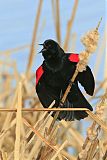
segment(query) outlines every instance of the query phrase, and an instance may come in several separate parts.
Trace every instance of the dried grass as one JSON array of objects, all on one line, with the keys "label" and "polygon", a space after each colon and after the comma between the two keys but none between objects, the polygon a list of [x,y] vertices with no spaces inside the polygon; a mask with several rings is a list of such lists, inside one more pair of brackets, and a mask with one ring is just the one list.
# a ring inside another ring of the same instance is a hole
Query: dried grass
[{"label": "dried grass", "polygon": [[15,144],[14,155],[14,160],[18,160],[19,159],[20,151],[20,143],[21,131],[22,117],[21,113],[22,103],[22,85],[20,81],[18,88],[18,92],[17,90],[18,93],[17,97],[18,95],[17,107],[16,122],[16,132],[15,130],[16,136]]},{"label": "dried grass", "polygon": [[60,19],[60,1],[58,0],[53,0],[51,1],[52,7],[52,11],[54,23],[56,32],[56,37],[59,44],[61,44],[61,27],[60,22],[61,24]]},{"label": "dried grass", "polygon": [[41,10],[43,1],[41,0],[40,0],[38,6],[37,14],[36,17],[35,21],[33,34],[31,46],[30,50],[29,59],[26,72],[27,76],[30,77],[28,76],[32,66],[34,56],[35,50],[35,44],[36,38],[37,34],[36,36],[37,32],[38,26],[39,23]]},{"label": "dried grass", "polygon": [[70,34],[72,27],[75,17],[77,9],[78,4],[78,0],[75,0],[72,12],[70,19],[68,22],[66,31],[66,35],[64,44],[64,48],[66,51],[69,45],[70,35]]},{"label": "dried grass", "polygon": [[[85,159],[83,160],[88,160],[95,159],[95,158],[98,154],[98,157],[101,157],[100,154],[101,156],[100,151],[101,153],[103,149],[99,142],[99,140],[98,136],[101,130],[101,126],[97,124],[96,124],[95,120],[92,125],[88,128],[87,132],[87,136],[84,144],[83,145],[83,149],[79,154],[79,155],[78,159],[80,160]],[[105,93],[103,97],[102,95],[101,102],[97,105],[96,109],[96,113],[95,113],[100,119],[104,121],[104,116],[105,108],[107,104],[107,89]],[[102,154],[104,154],[103,152]],[[106,127],[106,124],[105,125]]]}]

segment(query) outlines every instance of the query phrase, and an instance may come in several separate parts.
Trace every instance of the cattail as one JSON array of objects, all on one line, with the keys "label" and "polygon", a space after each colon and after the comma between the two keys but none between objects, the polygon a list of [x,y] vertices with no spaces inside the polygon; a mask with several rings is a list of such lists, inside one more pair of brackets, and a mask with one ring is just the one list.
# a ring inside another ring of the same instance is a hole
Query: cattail
[{"label": "cattail", "polygon": [[[87,133],[87,137],[85,141],[83,146],[83,150],[79,153],[78,160],[87,160],[89,156],[91,156],[89,151],[90,151],[91,148],[94,147],[94,150],[92,150],[91,154],[95,155],[96,152],[97,154],[97,150],[99,146],[99,145],[98,141],[99,143],[98,136],[101,129],[101,127],[94,121],[92,125],[88,128]],[[102,120],[104,120],[104,116],[103,116],[105,112],[105,107],[103,107],[107,105],[107,88],[106,91],[104,95],[103,95],[99,104],[97,105],[95,114]],[[88,147],[88,151],[87,149]],[[93,158],[95,158],[94,156]]]},{"label": "cattail", "polygon": [[84,72],[82,71],[86,70],[86,64],[87,66],[89,56],[94,52],[95,52],[96,49],[98,44],[99,37],[98,28],[101,22],[102,18],[101,19],[99,22],[97,27],[93,30],[87,33],[81,40],[81,41],[85,47],[85,51],[84,51],[79,54],[79,58],[80,60],[78,64],[77,65],[77,70],[80,72]]}]

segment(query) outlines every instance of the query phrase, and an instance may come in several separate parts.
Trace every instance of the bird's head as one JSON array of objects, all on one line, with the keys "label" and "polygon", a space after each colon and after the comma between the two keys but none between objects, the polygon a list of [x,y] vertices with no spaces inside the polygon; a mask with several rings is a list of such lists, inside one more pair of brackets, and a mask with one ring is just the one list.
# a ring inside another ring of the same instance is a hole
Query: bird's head
[{"label": "bird's head", "polygon": [[43,49],[38,53],[42,53],[42,54],[44,58],[44,59],[48,59],[57,57],[61,57],[64,53],[63,49],[59,46],[59,44],[53,40],[50,39],[46,40],[43,44],[39,44],[43,46]]}]

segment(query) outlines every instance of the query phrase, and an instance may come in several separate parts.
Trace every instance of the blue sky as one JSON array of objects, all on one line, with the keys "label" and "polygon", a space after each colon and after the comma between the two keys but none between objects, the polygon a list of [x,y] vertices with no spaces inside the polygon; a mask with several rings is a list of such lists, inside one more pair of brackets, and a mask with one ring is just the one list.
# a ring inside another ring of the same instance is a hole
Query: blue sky
[{"label": "blue sky", "polygon": [[[28,1],[22,0],[4,0],[0,2],[0,51],[25,45],[26,44],[30,44],[32,39],[32,35],[35,17],[39,0],[32,0]],[[76,32],[77,36],[75,52],[78,53],[82,50],[83,50],[83,46],[80,41],[81,36],[82,36],[88,31],[96,26],[101,16],[103,19],[100,28],[99,27],[100,37],[99,46],[103,36],[105,28],[105,23],[106,17],[105,13],[106,9],[106,0],[79,0],[79,2],[76,15],[71,34]],[[45,39],[51,38],[56,40],[56,37],[54,24],[52,12],[51,0],[44,0],[43,3],[40,21],[38,31],[38,35],[36,36],[41,38],[35,42],[38,43],[42,43]],[[74,0],[60,0],[60,4],[61,24],[61,38],[62,44],[63,44],[65,36],[67,24],[67,22],[69,19],[72,12],[73,4],[74,4]],[[20,72],[24,72],[28,59],[29,49],[25,49],[27,50],[20,51],[10,57],[14,60],[16,60],[18,65],[18,69]],[[42,59],[41,55],[37,55],[33,66],[32,71],[35,72],[35,70],[41,63]],[[93,62],[94,64],[97,59],[97,55],[94,55],[91,59],[90,64],[93,68]],[[44,27],[41,34],[41,28],[44,23]],[[101,69],[101,73],[103,70],[103,65]],[[73,52],[70,49],[69,52]],[[39,47],[38,50],[40,49]]]}]

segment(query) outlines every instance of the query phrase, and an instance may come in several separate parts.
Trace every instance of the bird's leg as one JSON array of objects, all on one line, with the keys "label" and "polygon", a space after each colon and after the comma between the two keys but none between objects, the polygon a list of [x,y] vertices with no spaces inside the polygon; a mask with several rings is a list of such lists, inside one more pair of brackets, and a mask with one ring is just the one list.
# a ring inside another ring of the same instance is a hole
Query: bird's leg
[{"label": "bird's leg", "polygon": [[69,84],[72,88],[72,84],[74,87],[75,83],[76,82],[72,82],[71,78],[69,81]]},{"label": "bird's leg", "polygon": [[60,99],[59,107],[62,106],[60,107],[64,106],[64,104]]},{"label": "bird's leg", "polygon": [[65,104],[61,101],[63,96],[62,90],[61,89],[60,98],[59,107],[63,107],[64,105]]}]

